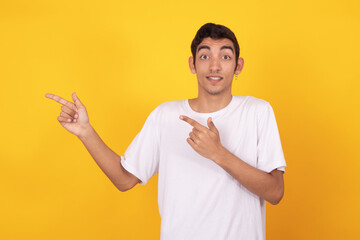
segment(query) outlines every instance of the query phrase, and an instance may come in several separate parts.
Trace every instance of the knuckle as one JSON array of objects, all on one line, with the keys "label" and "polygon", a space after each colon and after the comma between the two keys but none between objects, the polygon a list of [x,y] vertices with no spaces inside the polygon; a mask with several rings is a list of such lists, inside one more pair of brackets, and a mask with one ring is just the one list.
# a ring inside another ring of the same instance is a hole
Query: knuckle
[{"label": "knuckle", "polygon": [[65,117],[69,117],[69,116],[66,112],[62,112],[61,111],[60,116]]},{"label": "knuckle", "polygon": [[69,108],[67,106],[63,105],[62,107],[62,111],[67,112],[65,113],[69,112]]}]

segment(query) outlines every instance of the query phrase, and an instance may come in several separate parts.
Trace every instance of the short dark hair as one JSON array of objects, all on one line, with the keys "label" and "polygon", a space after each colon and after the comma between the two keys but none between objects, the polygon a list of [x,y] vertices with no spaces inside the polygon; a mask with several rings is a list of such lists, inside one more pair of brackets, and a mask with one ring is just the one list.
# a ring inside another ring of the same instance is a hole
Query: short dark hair
[{"label": "short dark hair", "polygon": [[221,39],[226,38],[232,41],[233,44],[235,49],[236,61],[236,66],[237,66],[240,53],[240,50],[239,45],[234,33],[228,28],[222,25],[211,23],[206,23],[198,30],[191,44],[191,49],[193,57],[193,62],[195,66],[196,51],[198,46],[203,40],[205,38],[209,37],[213,39]]}]

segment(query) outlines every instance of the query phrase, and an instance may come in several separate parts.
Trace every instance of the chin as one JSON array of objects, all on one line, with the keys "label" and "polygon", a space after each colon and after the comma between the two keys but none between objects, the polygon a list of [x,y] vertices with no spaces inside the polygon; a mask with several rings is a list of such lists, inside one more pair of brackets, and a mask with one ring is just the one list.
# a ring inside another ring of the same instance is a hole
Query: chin
[{"label": "chin", "polygon": [[206,89],[206,92],[211,95],[218,95],[224,92],[225,89],[217,90]]},{"label": "chin", "polygon": [[[198,87],[202,89],[202,91],[207,93],[207,94],[215,96],[218,95],[222,94],[228,90],[229,90],[228,87],[224,86],[219,86],[221,85],[215,86],[208,86],[200,84],[199,85]],[[231,89],[231,86],[230,87]]]}]

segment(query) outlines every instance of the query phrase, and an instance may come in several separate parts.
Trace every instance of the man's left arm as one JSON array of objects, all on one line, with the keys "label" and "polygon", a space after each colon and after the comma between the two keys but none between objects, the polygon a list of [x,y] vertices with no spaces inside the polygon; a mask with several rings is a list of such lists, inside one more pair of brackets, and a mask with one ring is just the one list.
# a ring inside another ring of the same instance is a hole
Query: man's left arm
[{"label": "man's left arm", "polygon": [[248,164],[227,150],[224,148],[215,155],[212,160],[220,166],[239,182],[242,185],[250,191],[264,199],[270,203],[274,205],[278,204],[282,198],[284,193],[284,189],[283,172],[279,170],[275,169],[269,173],[265,172],[254,167]]},{"label": "man's left arm", "polygon": [[251,166],[233,154],[223,147],[220,141],[219,132],[210,118],[207,120],[208,128],[202,125],[190,118],[182,115],[180,118],[194,127],[187,140],[187,141],[196,152],[205,157],[210,159],[220,166],[239,182],[242,185],[250,191],[272,204],[274,205],[280,202],[284,193],[284,189],[283,172],[276,169],[268,173]]}]

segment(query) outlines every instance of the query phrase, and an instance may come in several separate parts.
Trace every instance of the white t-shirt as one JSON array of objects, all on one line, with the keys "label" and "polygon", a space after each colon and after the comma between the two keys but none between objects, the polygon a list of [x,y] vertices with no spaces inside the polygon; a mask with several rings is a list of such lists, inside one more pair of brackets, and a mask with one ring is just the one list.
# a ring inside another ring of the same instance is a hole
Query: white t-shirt
[{"label": "white t-shirt", "polygon": [[231,102],[224,109],[211,113],[199,113],[192,110],[187,100],[165,102],[152,111],[141,130],[121,157],[121,163],[124,168],[141,180],[143,186],[154,174],[158,173],[158,203],[161,220],[161,240],[256,240],[265,239],[265,200],[249,191],[222,168],[210,159],[205,158],[196,152],[186,141],[193,127],[179,118],[180,115],[187,115],[206,127],[208,117],[212,117],[214,123],[219,132],[222,145],[239,158],[254,167],[266,172],[270,172],[275,169],[283,171],[286,166],[275,117],[272,107],[267,101],[249,96],[239,96],[233,95]]}]

